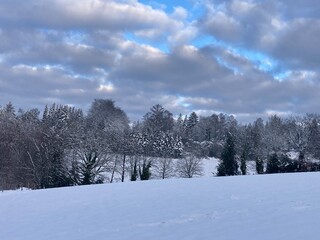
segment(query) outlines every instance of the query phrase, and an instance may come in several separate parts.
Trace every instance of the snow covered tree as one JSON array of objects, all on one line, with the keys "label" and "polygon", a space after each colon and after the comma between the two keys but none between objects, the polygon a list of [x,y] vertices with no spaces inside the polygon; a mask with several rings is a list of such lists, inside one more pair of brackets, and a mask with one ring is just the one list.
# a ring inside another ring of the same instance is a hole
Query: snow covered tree
[{"label": "snow covered tree", "polygon": [[240,160],[240,167],[241,173],[242,175],[246,175],[247,171],[247,162],[249,158],[249,155],[252,150],[251,147],[252,147],[251,134],[252,129],[251,125],[247,126],[241,126],[237,128],[237,132],[236,143],[237,148],[236,151],[240,153],[241,153]]},{"label": "snow covered tree", "polygon": [[175,136],[179,136],[183,137],[185,132],[184,122],[182,117],[182,113],[181,115],[180,113],[176,121],[174,121],[173,132],[173,133]]},{"label": "snow covered tree", "polygon": [[150,136],[149,140],[152,145],[151,149],[149,149],[153,152],[151,154],[156,157],[171,158],[180,158],[183,150],[183,145],[180,137],[179,136],[175,137],[170,133],[161,132],[156,136]]},{"label": "snow covered tree", "polygon": [[145,131],[149,133],[149,134],[156,135],[160,132],[171,132],[173,128],[174,124],[174,120],[172,115],[169,111],[165,109],[159,104],[157,104],[151,108],[149,112],[145,114],[144,119],[144,127]]},{"label": "snow covered tree", "polygon": [[[243,125],[238,125],[234,117],[223,114],[214,114],[208,117],[198,116],[194,112],[184,118],[180,115],[175,122],[170,112],[158,104],[152,107],[144,117],[142,122],[129,126],[129,121],[125,113],[110,99],[95,99],[85,117],[82,110],[67,106],[54,104],[50,106],[45,106],[41,120],[38,109],[32,109],[28,111],[20,110],[16,111],[11,102],[0,108],[0,185],[4,188],[15,188],[19,186],[26,186],[32,188],[43,188],[82,184],[98,183],[104,181],[124,181],[126,176],[130,175],[132,181],[140,177],[143,180],[149,179],[152,170],[152,177],[167,178],[176,175],[187,177],[194,176],[190,171],[200,166],[202,157],[210,156],[221,157],[218,168],[218,175],[233,175],[238,174],[238,161],[242,175],[246,173],[246,161],[256,160],[256,169],[258,174],[264,173],[264,162],[268,163],[266,172],[270,173],[279,172],[316,171],[320,169],[319,164],[307,160],[320,158],[320,116],[316,114],[308,114],[304,117],[297,117],[281,118],[275,115],[270,117],[265,125],[262,119],[258,119],[251,124]],[[292,152],[298,153],[297,158],[292,158]],[[240,153],[240,157],[236,156],[236,152]]]},{"label": "snow covered tree", "polygon": [[112,172],[111,183],[113,180],[113,174],[116,170],[115,168],[119,166],[118,162],[119,158],[114,154],[124,154],[126,150],[124,145],[125,133],[129,128],[127,115],[119,108],[117,108],[112,100],[96,99],[92,104],[88,114],[84,120],[80,129],[78,130],[77,139],[74,146],[75,154],[73,165],[73,179],[78,179],[77,184],[91,184],[103,181],[103,173],[108,171]]},{"label": "snow covered tree", "polygon": [[35,189],[36,188],[41,188],[41,184],[44,177],[44,165],[40,158],[39,151],[42,142],[40,138],[41,134],[41,122],[39,118],[40,113],[38,109],[32,109],[26,112],[20,110],[17,117],[19,124],[20,134],[19,139],[16,145],[20,149],[19,166],[16,168],[19,169],[19,174],[20,178],[19,181],[22,186]]},{"label": "snow covered tree", "polygon": [[186,124],[186,133],[188,138],[191,139],[197,140],[196,139],[195,128],[198,122],[198,117],[196,113],[194,112],[192,112],[189,117]]},{"label": "snow covered tree", "polygon": [[129,159],[130,167],[131,181],[136,181],[139,173],[139,175],[141,180],[147,180],[150,178],[151,174],[150,169],[152,164],[152,160],[150,156],[152,155],[152,140],[151,140],[149,135],[145,134],[143,134],[139,128],[139,126],[136,126],[136,127],[131,134],[130,139],[131,137],[132,150],[130,160]]},{"label": "snow covered tree", "polygon": [[163,132],[154,138],[152,143],[153,147],[153,156],[157,157],[157,160],[154,162],[153,167],[156,176],[160,178],[166,178],[170,177],[174,175],[174,165],[172,159],[173,158],[180,158],[182,154],[183,149],[183,145],[180,136],[176,136],[176,137],[169,133],[165,133]]},{"label": "snow covered tree", "polygon": [[265,136],[266,146],[268,153],[274,151],[282,151],[287,148],[287,142],[285,138],[285,129],[283,119],[276,115],[272,115],[274,116],[269,117],[265,127]]},{"label": "snow covered tree", "polygon": [[189,129],[194,127],[198,122],[198,117],[196,113],[194,112],[192,112],[189,117],[187,123],[187,128]]},{"label": "snow covered tree", "polygon": [[291,159],[286,155],[288,154],[281,154],[279,164],[279,172],[283,173],[294,172],[301,171],[301,162],[296,160]]},{"label": "snow covered tree", "polygon": [[117,146],[117,150],[115,151],[119,156],[121,158],[120,167],[121,178],[121,182],[124,182],[126,173],[127,173],[128,163],[128,157],[133,154],[134,150],[134,146],[131,140],[131,131],[128,129],[123,132],[122,133],[119,139]]},{"label": "snow covered tree", "polygon": [[286,137],[285,135],[288,145],[289,149],[298,152],[302,161],[304,160],[304,158],[309,142],[309,132],[307,120],[306,118],[296,117],[291,117],[288,119],[286,119],[285,124],[285,130]]},{"label": "snow covered tree", "polygon": [[19,131],[20,131],[17,119],[15,109],[10,101],[4,108],[0,109],[0,187],[3,189],[9,189],[17,187],[19,183],[18,183],[17,179],[18,175],[17,168],[19,164],[19,145],[18,147]]},{"label": "snow covered tree", "polygon": [[[224,139],[225,133],[225,129],[224,118],[221,118],[222,115],[212,114],[209,118],[209,123],[207,129],[209,129],[209,134],[207,131],[207,136],[209,136],[210,140],[214,140],[216,142],[220,142]],[[201,118],[200,119],[201,121]]]},{"label": "snow covered tree", "polygon": [[260,117],[258,119],[254,121],[251,128],[250,139],[250,145],[249,156],[253,159],[261,159],[265,157],[267,153],[266,144],[265,127],[263,121]]},{"label": "snow covered tree", "polygon": [[320,159],[320,116],[316,115],[310,115],[306,117],[310,120],[308,122],[308,126],[307,126],[309,134],[309,140],[307,148],[307,151],[314,157]]},{"label": "snow covered tree", "polygon": [[41,132],[40,134],[41,142],[38,146],[39,153],[41,161],[44,165],[45,176],[42,180],[42,187],[48,188],[49,187],[55,187],[66,186],[71,185],[69,173],[69,168],[70,164],[68,154],[69,150],[74,147],[75,139],[75,133],[77,133],[78,135],[79,125],[83,118],[82,110],[64,105],[59,105],[53,104],[48,110],[48,112],[41,121]]}]

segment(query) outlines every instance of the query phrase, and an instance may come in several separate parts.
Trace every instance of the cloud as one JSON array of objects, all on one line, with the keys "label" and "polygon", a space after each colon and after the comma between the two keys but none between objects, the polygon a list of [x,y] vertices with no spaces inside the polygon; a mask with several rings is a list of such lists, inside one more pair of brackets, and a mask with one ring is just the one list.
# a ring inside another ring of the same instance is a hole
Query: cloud
[{"label": "cloud", "polygon": [[[131,120],[138,120],[155,104],[160,103],[175,114],[187,114],[193,111],[205,114],[223,112],[237,116],[242,122],[273,113],[294,113],[319,112],[317,101],[320,89],[319,57],[320,51],[318,43],[320,25],[316,2],[311,0],[293,2],[285,0],[279,1],[269,0],[197,1],[197,5],[192,9],[173,6],[169,12],[166,7],[157,8],[132,0],[110,1],[96,0],[70,0],[36,1],[2,0],[0,6],[0,104],[4,105],[9,101],[22,108],[43,107],[54,102],[68,104],[87,109],[94,98],[111,98],[130,115]],[[195,9],[200,9],[201,3],[205,9],[204,14],[191,12]],[[201,44],[197,43],[197,39],[210,39]]]},{"label": "cloud", "polygon": [[0,14],[0,18],[3,26],[27,28],[41,28],[64,29],[105,29],[118,31],[119,30],[133,30],[145,28],[151,28],[155,26],[160,26],[164,28],[169,28],[175,24],[163,11],[154,9],[148,6],[139,3],[135,1],[119,1],[87,0],[80,1],[72,0],[55,0],[48,2],[44,2],[35,0],[31,0],[27,2],[18,0],[5,0],[1,2]]},{"label": "cloud", "polygon": [[206,14],[198,22],[199,27],[204,32],[211,35],[220,40],[225,41],[231,44],[256,51],[262,52],[278,60],[282,68],[307,69],[312,70],[316,69],[319,64],[320,47],[316,40],[320,37],[320,30],[319,7],[315,1],[286,1],[288,0],[276,1],[271,0],[265,1],[237,0],[232,0],[218,4],[214,1],[206,4]]},{"label": "cloud", "polygon": [[282,31],[282,36],[273,40],[270,45],[271,45],[268,50],[274,57],[281,60],[286,67],[297,69],[307,69],[312,70],[319,69],[320,59],[319,60],[320,48],[318,42],[320,35],[320,19],[295,19],[289,23],[287,27]]},{"label": "cloud", "polygon": [[[258,69],[247,60],[237,56],[230,56],[231,53],[222,49],[196,49],[189,46],[184,46],[168,55],[152,56],[142,56],[134,55],[129,58],[123,59],[123,63],[118,66],[122,67],[110,73],[110,78],[115,80],[130,89],[139,90],[140,94],[148,93],[152,95],[151,99],[156,99],[163,104],[167,104],[165,100],[160,97],[165,95],[176,96],[176,100],[183,111],[188,110],[210,110],[218,112],[221,111],[232,114],[241,115],[253,113],[262,113],[266,114],[271,111],[312,112],[318,111],[310,98],[304,96],[317,94],[320,86],[312,83],[307,84],[303,81],[275,81],[273,77]],[[214,58],[218,53],[221,58],[233,58],[234,65],[242,70],[245,74],[236,74],[232,70],[220,65]],[[179,97],[183,97],[183,102]]]}]

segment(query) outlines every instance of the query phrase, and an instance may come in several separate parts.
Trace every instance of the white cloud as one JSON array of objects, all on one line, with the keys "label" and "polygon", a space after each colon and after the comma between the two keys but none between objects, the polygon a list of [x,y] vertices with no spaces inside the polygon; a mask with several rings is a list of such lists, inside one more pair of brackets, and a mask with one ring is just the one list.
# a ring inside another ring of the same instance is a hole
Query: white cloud
[{"label": "white cloud", "polygon": [[168,38],[169,42],[173,45],[181,45],[189,43],[195,38],[197,37],[198,33],[198,29],[195,27],[191,25],[190,26],[183,28],[179,30]]},{"label": "white cloud", "polygon": [[109,84],[100,84],[99,88],[97,90],[100,92],[108,92],[106,93],[110,92],[113,92],[115,90],[113,84],[111,83],[107,83]]},{"label": "white cloud", "polygon": [[188,12],[185,8],[178,6],[179,7],[174,7],[174,11],[171,16],[175,19],[180,20],[185,20],[188,16]]}]

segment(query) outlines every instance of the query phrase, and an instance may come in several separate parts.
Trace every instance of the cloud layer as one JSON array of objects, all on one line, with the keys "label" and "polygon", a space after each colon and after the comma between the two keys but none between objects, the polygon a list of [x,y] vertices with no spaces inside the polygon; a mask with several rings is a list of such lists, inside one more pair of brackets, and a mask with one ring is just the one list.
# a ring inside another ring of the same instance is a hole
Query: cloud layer
[{"label": "cloud layer", "polygon": [[175,114],[196,111],[203,114],[223,112],[237,116],[241,122],[275,113],[282,114],[303,114],[308,112],[319,113],[320,109],[317,103],[320,93],[320,81],[319,77],[320,53],[320,10],[315,0],[302,1],[274,0],[193,1],[193,7],[177,6],[161,3],[149,5],[135,0],[108,1],[98,0],[64,0],[38,1],[4,0],[0,4],[0,104],[4,105],[11,100],[16,106],[26,109],[36,107],[43,108],[44,104],[59,103],[68,104],[87,109],[94,98],[111,98],[128,113],[131,120],[138,120],[153,104],[160,103]]}]

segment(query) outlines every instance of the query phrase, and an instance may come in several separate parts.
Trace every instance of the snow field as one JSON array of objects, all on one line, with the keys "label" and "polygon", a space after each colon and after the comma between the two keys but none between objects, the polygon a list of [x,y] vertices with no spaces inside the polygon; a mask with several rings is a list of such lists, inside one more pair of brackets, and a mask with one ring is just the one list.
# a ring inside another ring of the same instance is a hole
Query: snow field
[{"label": "snow field", "polygon": [[221,240],[248,239],[288,239],[292,240],[311,239],[318,239],[317,227],[320,220],[320,192],[319,187],[320,173],[302,173],[300,174],[288,174],[201,178],[193,179],[174,179],[158,181],[133,182],[96,185],[32,191],[15,191],[0,193],[0,239],[11,240],[34,240],[38,239],[57,240],[111,239],[115,240],[136,239],[170,240],[183,239],[217,239]]}]

